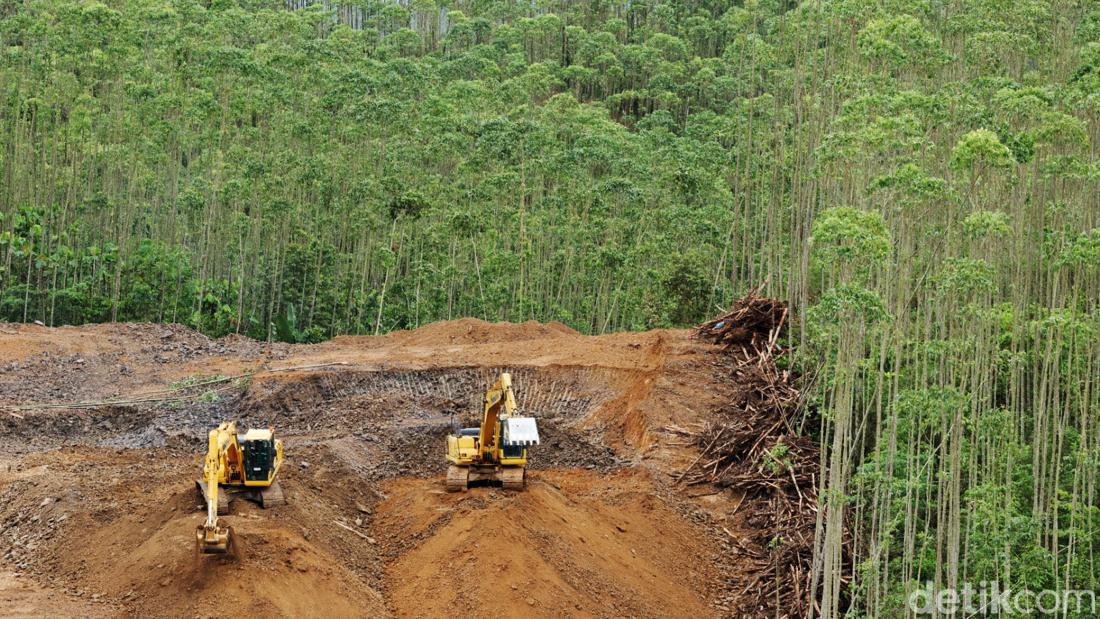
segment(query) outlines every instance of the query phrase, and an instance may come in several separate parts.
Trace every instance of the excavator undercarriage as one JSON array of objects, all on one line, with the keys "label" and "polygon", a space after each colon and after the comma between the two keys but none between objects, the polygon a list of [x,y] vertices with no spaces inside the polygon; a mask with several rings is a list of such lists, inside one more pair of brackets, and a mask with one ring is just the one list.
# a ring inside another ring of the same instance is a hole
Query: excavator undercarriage
[{"label": "excavator undercarriage", "polygon": [[[218,494],[218,515],[225,515],[229,513],[229,504],[231,500],[241,498],[252,502],[265,509],[286,504],[286,499],[280,484],[276,480],[271,486],[258,488],[253,487],[235,488],[222,486]],[[196,489],[201,499],[204,503],[209,500],[206,482],[196,479]]]},{"label": "excavator undercarriage", "polygon": [[451,492],[457,492],[466,490],[471,486],[483,482],[498,482],[505,490],[523,490],[526,485],[526,470],[525,466],[468,465],[464,466],[452,464],[448,466],[446,485],[446,489]]}]

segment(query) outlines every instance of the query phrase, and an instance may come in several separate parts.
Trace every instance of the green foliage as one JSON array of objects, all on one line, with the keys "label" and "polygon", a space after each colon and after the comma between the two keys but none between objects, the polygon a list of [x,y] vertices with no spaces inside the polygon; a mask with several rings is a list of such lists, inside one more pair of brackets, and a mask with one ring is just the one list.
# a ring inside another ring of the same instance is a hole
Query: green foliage
[{"label": "green foliage", "polygon": [[954,257],[947,260],[938,279],[939,288],[947,294],[959,297],[964,297],[972,292],[981,291],[991,291],[995,288],[994,271],[992,265],[982,259],[975,259]]},{"label": "green foliage", "polygon": [[779,475],[787,472],[791,467],[791,463],[788,456],[789,452],[789,446],[785,443],[780,442],[775,444],[772,448],[763,452],[766,458],[765,462],[765,466],[772,475]]},{"label": "green foliage", "polygon": [[287,304],[286,312],[275,319],[276,337],[278,341],[290,343],[298,343],[300,333],[297,330],[297,319],[293,304]]},{"label": "green foliage", "polygon": [[119,282],[122,287],[119,297],[119,311],[130,320],[156,322],[160,321],[175,322],[178,316],[185,315],[193,305],[197,292],[194,288],[194,275],[190,257],[184,248],[171,247],[162,242],[147,239],[141,241],[122,266]]},{"label": "green foliage", "polygon": [[871,60],[883,63],[894,68],[913,66],[931,71],[939,64],[946,62],[947,56],[941,46],[939,38],[926,29],[919,18],[908,15],[900,15],[895,17],[871,19],[859,34],[857,42],[862,53]]},{"label": "green foliage", "polygon": [[1100,267],[1100,228],[1094,228],[1081,234],[1066,247],[1060,259],[1060,264],[1077,266],[1096,272]]},{"label": "green foliage", "polygon": [[891,239],[882,215],[875,211],[865,211],[850,207],[836,207],[822,211],[814,221],[812,239],[815,259],[822,268],[840,268],[849,272],[853,271],[865,274],[875,267],[883,265],[891,251]]},{"label": "green foliage", "polygon": [[1000,140],[995,133],[986,129],[977,129],[964,135],[954,147],[951,158],[951,167],[957,170],[968,171],[977,168],[1008,168],[1014,161],[1011,152]]},{"label": "green foliage", "polygon": [[963,227],[967,235],[972,238],[1001,237],[1009,235],[1011,231],[1009,217],[1002,211],[983,211],[972,213],[963,220]]},{"label": "green foliage", "polygon": [[866,325],[889,319],[889,314],[884,303],[875,291],[856,285],[845,284],[824,292],[817,303],[812,307],[807,315],[807,321],[821,332],[830,332],[834,326],[851,325],[855,320]]},{"label": "green foliage", "polygon": [[698,317],[706,315],[708,301],[711,297],[711,284],[702,254],[696,251],[676,255],[664,275],[661,284],[671,305],[667,311],[668,323],[674,325],[689,324]]}]

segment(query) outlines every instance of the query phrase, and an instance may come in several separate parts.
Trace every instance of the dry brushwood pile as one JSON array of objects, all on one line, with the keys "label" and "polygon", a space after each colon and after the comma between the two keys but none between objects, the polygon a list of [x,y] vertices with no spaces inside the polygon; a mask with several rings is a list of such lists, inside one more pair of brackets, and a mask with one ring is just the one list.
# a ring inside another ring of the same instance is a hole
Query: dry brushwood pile
[{"label": "dry brushwood pile", "polygon": [[698,327],[697,335],[728,350],[734,351],[746,348],[754,350],[762,346],[772,349],[776,344],[776,340],[787,324],[788,308],[783,301],[759,296],[760,286],[736,301],[730,310]]},{"label": "dry brushwood pile", "polygon": [[778,369],[775,359],[786,351],[777,348],[777,341],[787,324],[787,306],[780,300],[758,297],[759,288],[736,302],[728,312],[700,326],[695,335],[723,347],[726,351],[731,383],[739,386],[720,420],[688,433],[702,452],[680,478],[687,485],[709,484],[743,493],[744,522],[759,534],[752,541],[756,549],[744,549],[754,558],[756,569],[746,574],[740,612],[746,616],[761,614],[774,617],[806,616],[812,559],[814,528],[818,507],[817,492],[819,452],[815,441],[798,435],[791,422],[800,402],[800,393],[792,384],[791,372]]}]

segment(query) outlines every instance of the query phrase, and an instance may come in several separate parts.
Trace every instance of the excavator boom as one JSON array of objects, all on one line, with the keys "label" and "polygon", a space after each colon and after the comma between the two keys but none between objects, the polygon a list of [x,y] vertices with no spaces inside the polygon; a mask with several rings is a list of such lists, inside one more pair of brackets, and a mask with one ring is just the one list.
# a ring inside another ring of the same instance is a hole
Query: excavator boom
[{"label": "excavator boom", "polygon": [[208,437],[208,449],[204,463],[204,474],[207,518],[205,522],[198,527],[196,534],[198,548],[203,554],[226,553],[229,549],[231,532],[229,528],[220,526],[218,522],[219,494],[219,472],[222,466],[222,441],[227,435],[235,437],[236,428],[234,423],[223,423],[216,429],[210,431]]},{"label": "excavator boom", "polygon": [[509,417],[513,414],[517,407],[511,384],[511,375],[503,372],[498,379],[486,392],[483,403],[484,409],[482,422],[479,433],[480,453],[482,462],[493,462],[495,453],[500,442],[500,419]]}]

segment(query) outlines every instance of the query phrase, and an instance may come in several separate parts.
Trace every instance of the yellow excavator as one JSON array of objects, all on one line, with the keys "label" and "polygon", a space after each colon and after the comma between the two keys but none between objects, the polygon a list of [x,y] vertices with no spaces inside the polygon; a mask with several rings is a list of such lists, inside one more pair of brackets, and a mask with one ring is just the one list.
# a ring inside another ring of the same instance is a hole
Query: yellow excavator
[{"label": "yellow excavator", "polygon": [[285,504],[285,498],[276,477],[283,462],[283,445],[281,440],[275,439],[273,429],[252,429],[238,436],[236,422],[223,422],[208,434],[208,448],[203,467],[203,479],[195,483],[205,502],[207,515],[205,522],[197,528],[196,536],[198,548],[202,553],[227,553],[232,545],[232,529],[219,524],[217,516],[228,512],[230,494],[241,495],[260,504],[264,508]]},{"label": "yellow excavator", "polygon": [[464,491],[470,486],[479,482],[499,483],[507,490],[523,490],[526,484],[527,446],[540,443],[535,418],[514,416],[517,406],[509,373],[501,373],[496,382],[486,391],[483,401],[483,415],[480,427],[462,429],[447,438],[447,459],[449,463],[445,488],[451,492]]}]

